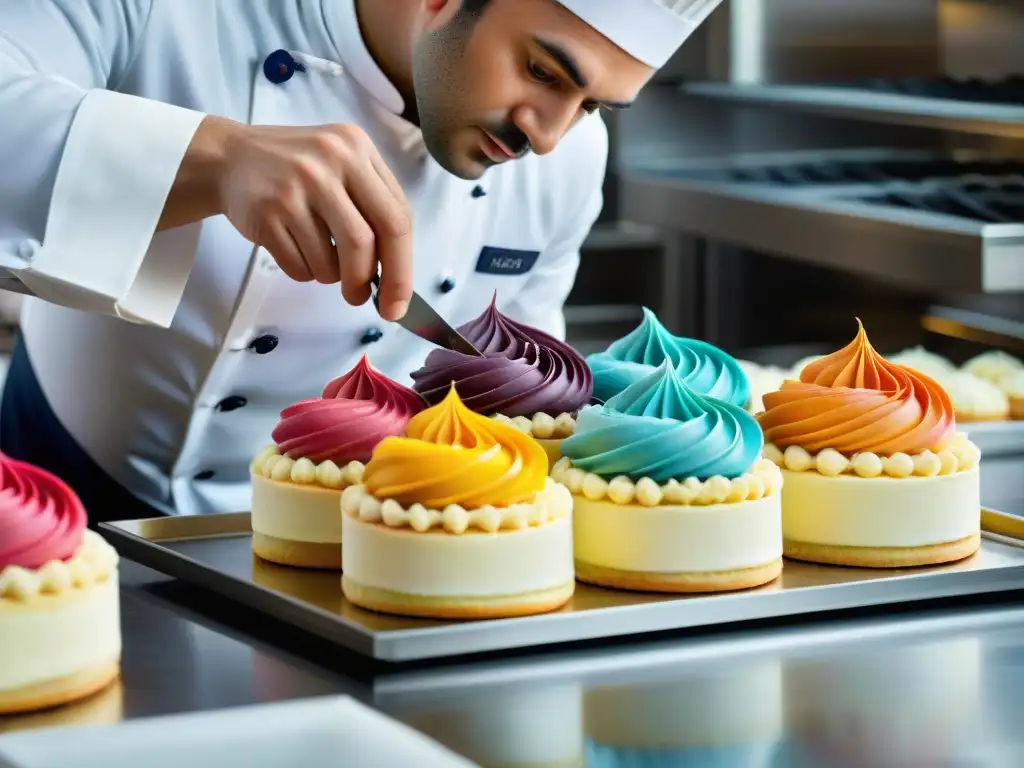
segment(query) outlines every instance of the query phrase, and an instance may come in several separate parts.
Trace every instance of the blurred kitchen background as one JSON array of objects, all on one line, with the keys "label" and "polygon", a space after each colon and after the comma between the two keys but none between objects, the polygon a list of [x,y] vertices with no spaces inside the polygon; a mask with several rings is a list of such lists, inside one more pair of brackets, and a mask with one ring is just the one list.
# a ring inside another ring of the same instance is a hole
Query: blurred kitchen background
[{"label": "blurred kitchen background", "polygon": [[[850,342],[860,317],[877,349],[887,355],[920,346],[958,366],[982,351],[998,349],[1024,360],[1024,0],[727,0],[630,110],[608,116],[613,146],[601,224],[589,240],[567,313],[570,341],[585,353],[601,348],[637,325],[642,304],[654,309],[675,334],[706,339],[742,359],[781,369]],[[1001,420],[967,427],[983,450],[983,502],[995,508],[1024,515],[1024,421]],[[957,396],[969,405],[991,406],[992,391],[959,379]]]},{"label": "blurred kitchen background", "polygon": [[[852,340],[859,316],[877,349],[886,355],[920,346],[958,365],[984,350],[1000,349],[1024,360],[1024,0],[726,0],[630,110],[607,116],[612,141],[604,212],[583,253],[583,264],[567,310],[570,341],[584,353],[599,350],[637,325],[641,306],[649,306],[677,334],[706,339],[739,357],[768,367],[777,376],[808,356],[829,352]],[[967,427],[983,450],[983,502],[995,508],[1024,515],[1024,421],[1001,420]],[[0,292],[1,348],[8,349],[18,320],[18,296]],[[964,385],[961,398],[989,404],[993,394]]]}]

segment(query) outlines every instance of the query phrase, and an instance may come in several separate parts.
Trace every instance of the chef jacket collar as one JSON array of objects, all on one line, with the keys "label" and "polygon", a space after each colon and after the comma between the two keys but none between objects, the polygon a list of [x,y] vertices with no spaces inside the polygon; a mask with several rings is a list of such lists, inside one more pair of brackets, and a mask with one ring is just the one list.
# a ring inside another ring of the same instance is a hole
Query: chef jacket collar
[{"label": "chef jacket collar", "polygon": [[321,0],[324,21],[333,44],[348,74],[389,112],[395,115],[401,115],[405,108],[403,97],[374,60],[362,38],[356,8],[356,0]]}]

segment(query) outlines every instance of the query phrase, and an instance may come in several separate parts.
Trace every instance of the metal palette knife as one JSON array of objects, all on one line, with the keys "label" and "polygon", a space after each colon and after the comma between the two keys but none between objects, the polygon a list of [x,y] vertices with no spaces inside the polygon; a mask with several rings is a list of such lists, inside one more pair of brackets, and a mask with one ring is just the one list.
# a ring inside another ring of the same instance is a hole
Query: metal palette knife
[{"label": "metal palette knife", "polygon": [[[453,327],[417,293],[413,291],[408,309],[404,317],[397,321],[399,325],[414,334],[438,346],[472,356],[483,356],[480,352]],[[372,278],[372,296],[375,307],[379,310],[379,295],[380,279],[378,274]]]}]

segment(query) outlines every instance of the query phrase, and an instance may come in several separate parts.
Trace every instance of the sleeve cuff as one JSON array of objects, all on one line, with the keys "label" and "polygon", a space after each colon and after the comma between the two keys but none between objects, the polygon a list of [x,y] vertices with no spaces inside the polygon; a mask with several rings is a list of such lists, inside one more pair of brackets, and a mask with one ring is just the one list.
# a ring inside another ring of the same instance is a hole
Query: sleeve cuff
[{"label": "sleeve cuff", "polygon": [[155,234],[159,219],[185,153],[204,114],[156,101],[98,89],[87,94],[78,108],[64,150],[55,183],[43,242],[17,277],[40,298],[67,306],[119,316],[131,321],[169,327],[195,260],[198,225]]}]

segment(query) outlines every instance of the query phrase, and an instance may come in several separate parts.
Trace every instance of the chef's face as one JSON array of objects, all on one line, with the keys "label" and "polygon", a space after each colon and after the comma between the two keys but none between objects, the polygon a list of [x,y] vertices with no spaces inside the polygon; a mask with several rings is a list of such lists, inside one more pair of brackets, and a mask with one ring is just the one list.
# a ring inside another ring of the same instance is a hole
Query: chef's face
[{"label": "chef's face", "polygon": [[466,180],[480,177],[487,168],[530,153],[545,154],[553,150],[564,134],[581,118],[592,111],[627,107],[655,71],[624,52],[554,0],[422,0],[426,22],[413,50],[413,80],[418,116],[427,148],[441,167]]}]

